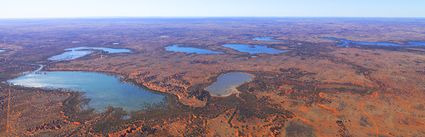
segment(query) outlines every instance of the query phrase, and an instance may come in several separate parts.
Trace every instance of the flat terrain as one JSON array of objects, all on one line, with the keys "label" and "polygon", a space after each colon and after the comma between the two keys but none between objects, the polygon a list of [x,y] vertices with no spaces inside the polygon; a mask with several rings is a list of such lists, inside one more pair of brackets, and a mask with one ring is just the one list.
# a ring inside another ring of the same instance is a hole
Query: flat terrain
[{"label": "flat terrain", "polygon": [[[79,94],[71,91],[57,91],[42,89],[26,88],[0,83],[0,136],[8,135],[19,136],[66,136],[70,135],[83,136],[95,135],[132,136],[326,136],[425,136],[425,65],[425,46],[410,46],[406,44],[410,41],[425,41],[425,19],[323,18],[246,18],[140,19],[62,19],[40,20],[0,20],[0,49],[6,51],[0,53],[0,81],[5,81],[38,68],[38,64],[47,65],[43,70],[56,71],[93,71],[114,74],[122,77],[124,81],[128,81],[168,95],[165,107],[152,106],[148,109],[135,112],[126,112],[119,108],[108,108],[107,112],[99,113],[80,107],[89,101]],[[234,71],[250,73],[255,76],[253,80],[238,87],[239,93],[226,97],[213,97],[204,89],[216,80],[219,75]],[[97,51],[87,56],[73,60],[57,62],[49,61],[49,57],[63,53],[65,48],[84,47],[130,48],[132,53],[113,54]],[[273,48],[288,51],[278,54],[250,54],[223,47],[224,44],[240,44],[263,45]],[[193,47],[222,52],[222,54],[191,54],[167,51],[165,47],[175,44],[189,45]],[[402,46],[356,45],[348,47],[338,47],[338,42],[326,39],[324,37],[342,38],[357,41],[398,43]],[[279,40],[270,42],[252,40],[257,37],[272,37]],[[131,115],[130,119],[122,119],[127,115]]]}]

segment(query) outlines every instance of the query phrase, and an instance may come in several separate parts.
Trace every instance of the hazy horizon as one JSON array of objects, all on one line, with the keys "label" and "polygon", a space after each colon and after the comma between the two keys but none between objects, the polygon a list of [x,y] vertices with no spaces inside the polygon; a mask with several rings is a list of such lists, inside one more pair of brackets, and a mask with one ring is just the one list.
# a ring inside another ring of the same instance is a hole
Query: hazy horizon
[{"label": "hazy horizon", "polygon": [[281,0],[270,0],[266,1],[256,0],[234,0],[230,1],[222,0],[158,0],[154,1],[144,0],[78,0],[71,1],[67,0],[39,0],[35,1],[17,0],[11,0],[7,1],[3,0],[0,6],[0,18],[96,18],[196,18],[219,17],[278,17],[282,18],[289,17],[319,17],[362,18],[425,18],[425,1],[419,0],[413,0],[409,1],[401,0],[376,0],[372,1],[368,0],[301,0],[297,1]]}]

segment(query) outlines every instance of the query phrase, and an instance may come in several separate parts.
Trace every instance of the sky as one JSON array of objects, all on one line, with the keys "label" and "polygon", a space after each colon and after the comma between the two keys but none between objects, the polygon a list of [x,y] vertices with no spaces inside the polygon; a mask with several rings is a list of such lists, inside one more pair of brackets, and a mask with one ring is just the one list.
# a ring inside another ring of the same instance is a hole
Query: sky
[{"label": "sky", "polygon": [[87,17],[425,17],[425,0],[0,0],[0,18],[64,18]]}]

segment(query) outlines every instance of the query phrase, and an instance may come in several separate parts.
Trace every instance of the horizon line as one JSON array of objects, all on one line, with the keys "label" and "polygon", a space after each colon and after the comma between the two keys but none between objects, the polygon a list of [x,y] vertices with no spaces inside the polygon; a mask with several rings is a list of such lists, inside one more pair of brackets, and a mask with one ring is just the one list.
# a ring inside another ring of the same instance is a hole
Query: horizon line
[{"label": "horizon line", "polygon": [[368,19],[366,18],[373,19],[425,19],[425,15],[424,17],[417,16],[407,17],[397,16],[393,17],[381,16],[77,16],[73,17],[11,17],[13,18],[8,17],[2,18],[4,17],[0,17],[0,20],[5,20],[36,19],[118,19],[131,18],[138,19],[136,18],[144,19],[142,18],[149,19],[191,19],[212,18],[263,18],[363,18]]}]

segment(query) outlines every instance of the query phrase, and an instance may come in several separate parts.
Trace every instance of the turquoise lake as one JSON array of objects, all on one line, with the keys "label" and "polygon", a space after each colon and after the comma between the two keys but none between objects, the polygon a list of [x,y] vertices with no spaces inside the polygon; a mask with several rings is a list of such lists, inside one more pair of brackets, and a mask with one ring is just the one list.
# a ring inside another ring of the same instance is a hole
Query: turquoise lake
[{"label": "turquoise lake", "polygon": [[96,50],[99,50],[105,52],[109,54],[124,53],[129,53],[132,51],[128,49],[117,49],[113,48],[95,47],[77,47],[75,48],[69,48],[64,50],[67,51],[61,54],[50,57],[48,60],[55,61],[67,61],[72,60],[86,56],[92,53]]},{"label": "turquoise lake", "polygon": [[148,105],[161,104],[165,99],[165,95],[157,93],[151,90],[137,86],[131,83],[123,82],[117,77],[101,73],[93,72],[69,71],[40,71],[26,74],[17,78],[6,81],[10,84],[36,88],[59,89],[64,89],[81,92],[85,92],[84,96],[90,99],[88,107],[93,108],[98,112],[104,112],[107,106],[120,107],[127,111],[135,111],[144,109]]},{"label": "turquoise lake", "polygon": [[214,51],[206,49],[197,48],[186,46],[176,45],[173,45],[165,47],[165,50],[168,51],[175,52],[179,52],[193,54],[222,54],[222,52]]},{"label": "turquoise lake", "polygon": [[240,72],[228,72],[230,73],[221,74],[221,75],[217,77],[217,80],[207,87],[204,89],[209,92],[211,96],[215,96],[222,97],[228,96],[233,94],[238,93],[237,87],[238,87],[247,82],[251,81],[254,77],[254,76],[248,73]]},{"label": "turquoise lake", "polygon": [[238,51],[241,52],[252,54],[278,54],[286,52],[285,50],[281,50],[273,48],[270,48],[266,46],[262,45],[257,45],[239,44],[225,44],[224,47],[233,49]]}]

